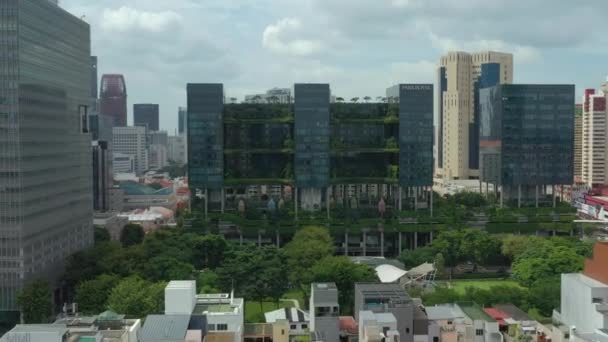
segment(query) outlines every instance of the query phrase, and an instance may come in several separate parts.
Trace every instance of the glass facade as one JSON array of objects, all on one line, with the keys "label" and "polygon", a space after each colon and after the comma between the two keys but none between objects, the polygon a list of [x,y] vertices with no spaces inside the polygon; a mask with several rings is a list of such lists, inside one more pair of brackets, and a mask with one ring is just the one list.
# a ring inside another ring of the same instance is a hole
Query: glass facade
[{"label": "glass facade", "polygon": [[192,188],[205,189],[219,189],[223,188],[224,168],[224,130],[223,126],[224,92],[222,84],[188,84],[187,89],[188,113],[187,117],[189,183]]},{"label": "glass facade", "polygon": [[91,135],[81,133],[81,109],[89,107],[91,97],[90,86],[90,30],[87,24],[48,1],[24,0],[6,0],[0,2],[0,57],[2,61],[0,72],[0,262],[2,266],[0,273],[0,310],[17,310],[15,295],[23,285],[34,278],[47,277],[53,283],[61,273],[61,266],[67,256],[93,244],[92,214],[93,206],[92,190]]},{"label": "glass facade", "polygon": [[159,131],[159,104],[133,104],[134,124],[135,126],[139,126],[146,127],[150,131]]},{"label": "glass facade", "polygon": [[179,135],[183,134],[186,132],[187,122],[187,109],[184,107],[179,107],[178,110],[178,131]]},{"label": "glass facade", "polygon": [[493,182],[498,180],[500,184],[508,186],[529,185],[548,185],[571,184],[573,176],[574,120],[575,105],[573,85],[503,85],[481,91],[480,98],[481,115],[480,134],[482,180]]},{"label": "glass facade", "polygon": [[433,182],[433,84],[400,84],[399,96],[399,186],[416,187],[432,186]]},{"label": "glass facade", "polygon": [[447,91],[448,81],[447,83],[446,68],[441,66],[439,69],[439,78],[438,82],[439,86],[438,95],[438,105],[439,109],[438,111],[439,115],[438,122],[439,125],[437,133],[437,147],[438,149],[437,154],[438,162],[437,164],[439,168],[443,168],[443,105],[443,92]]},{"label": "glass facade", "polygon": [[329,186],[330,144],[330,126],[329,109],[330,91],[329,84],[295,84],[295,103],[294,107],[295,117],[295,178],[297,187],[312,188],[323,188]]}]

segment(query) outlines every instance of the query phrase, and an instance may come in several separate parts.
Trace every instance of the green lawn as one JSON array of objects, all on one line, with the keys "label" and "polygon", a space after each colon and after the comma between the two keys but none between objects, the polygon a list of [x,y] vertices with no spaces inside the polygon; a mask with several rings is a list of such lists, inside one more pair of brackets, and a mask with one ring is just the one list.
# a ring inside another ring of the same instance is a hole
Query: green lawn
[{"label": "green lawn", "polygon": [[483,289],[488,289],[494,286],[509,286],[521,288],[521,287],[516,281],[508,279],[500,280],[502,279],[493,279],[489,280],[457,280],[449,282],[452,288],[456,290],[460,294],[464,294],[466,287],[473,287]]},{"label": "green lawn", "polygon": [[246,323],[265,323],[264,313],[267,312],[276,310],[280,308],[289,307],[293,306],[293,302],[288,302],[282,301],[278,303],[272,302],[263,302],[261,308],[259,302],[245,300],[245,319]]}]

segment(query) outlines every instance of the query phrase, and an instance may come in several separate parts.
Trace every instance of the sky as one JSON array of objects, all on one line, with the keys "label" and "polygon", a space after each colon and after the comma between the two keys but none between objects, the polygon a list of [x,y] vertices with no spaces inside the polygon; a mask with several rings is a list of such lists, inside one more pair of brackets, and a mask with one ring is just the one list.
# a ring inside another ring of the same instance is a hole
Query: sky
[{"label": "sky", "polygon": [[294,83],[317,82],[330,83],[333,95],[346,98],[383,95],[387,87],[399,83],[435,82],[437,64],[441,55],[453,50],[474,51],[491,50],[514,53],[514,83],[563,83],[576,85],[578,99],[584,88],[598,88],[608,76],[608,37],[603,29],[608,3],[604,0],[319,0],[60,0],[61,6],[91,24],[92,54],[99,57],[99,77],[105,73],[124,73],[127,82],[130,124],[133,103],[160,103],[161,128],[173,134],[177,126],[177,108],[186,104],[186,83],[223,83],[227,97],[243,98],[247,94],[262,93],[273,87],[291,87]]}]

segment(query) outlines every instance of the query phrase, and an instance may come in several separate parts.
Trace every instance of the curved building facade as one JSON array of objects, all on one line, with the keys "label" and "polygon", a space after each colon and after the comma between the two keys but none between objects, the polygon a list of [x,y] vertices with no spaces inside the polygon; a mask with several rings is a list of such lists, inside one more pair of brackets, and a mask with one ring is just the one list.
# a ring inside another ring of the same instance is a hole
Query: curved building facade
[{"label": "curved building facade", "polygon": [[127,127],[127,93],[125,80],[123,75],[115,74],[107,74],[102,76],[100,90],[100,114],[111,117],[113,120],[113,127]]}]

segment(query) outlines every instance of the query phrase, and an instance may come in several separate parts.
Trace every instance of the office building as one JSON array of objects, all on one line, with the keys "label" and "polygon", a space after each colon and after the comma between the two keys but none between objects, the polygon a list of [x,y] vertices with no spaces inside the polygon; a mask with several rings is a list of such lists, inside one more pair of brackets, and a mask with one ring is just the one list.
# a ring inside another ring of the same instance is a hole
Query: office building
[{"label": "office building", "polygon": [[582,170],[583,148],[583,105],[581,104],[576,104],[575,111],[575,120],[574,124],[575,130],[574,137],[574,183],[582,183]]},{"label": "office building", "polygon": [[396,328],[402,342],[414,342],[414,320],[415,306],[412,300],[399,284],[367,283],[357,283],[355,286],[355,309],[354,314],[357,321],[362,322],[361,313],[367,312],[380,313],[389,313],[393,315],[396,320],[397,324]]},{"label": "office building", "polygon": [[338,290],[335,283],[311,283],[310,306],[310,326],[311,340],[327,342],[332,341],[339,341],[339,333],[340,329],[339,320],[339,313],[340,311],[338,299]]},{"label": "office building", "polygon": [[184,165],[187,161],[186,152],[186,137],[181,135],[179,136],[168,136],[168,152],[167,156],[168,160],[176,163],[180,165]]},{"label": "office building", "polygon": [[[582,116],[582,139],[581,143],[582,153],[581,168],[582,182],[589,187],[606,184],[608,181],[608,149],[606,148],[608,131],[607,128],[608,112],[606,108],[606,103],[608,95],[602,92],[596,93],[595,89],[586,89],[583,97]],[[575,141],[575,150],[576,148],[576,139]]]},{"label": "office building", "polygon": [[112,162],[113,166],[112,171],[113,169],[113,174],[128,173],[136,173],[135,160],[134,156],[132,155],[115,152],[111,155],[113,156]]},{"label": "office building", "polygon": [[[501,187],[501,202],[512,200],[512,204],[520,207],[523,203],[539,205],[540,199],[547,199],[547,186],[564,185],[571,185],[573,180],[574,112],[574,85],[501,85],[480,90],[481,115],[480,126],[480,151],[481,181],[491,184],[496,188]],[[554,206],[556,196],[552,196]]]},{"label": "office building", "polygon": [[187,108],[185,107],[179,107],[178,110],[178,134],[181,135],[185,134],[187,129]]},{"label": "office building", "polygon": [[436,177],[440,178],[455,179],[477,179],[479,175],[478,145],[479,117],[478,103],[479,99],[479,89],[490,87],[500,84],[509,84],[513,82],[513,58],[512,54],[488,51],[471,54],[464,52],[451,52],[441,58],[438,74],[438,104],[437,159]]},{"label": "office building", "polygon": [[0,42],[4,56],[0,89],[3,100],[0,104],[0,228],[0,261],[3,265],[0,275],[0,311],[17,311],[16,296],[20,289],[35,279],[47,278],[53,286],[61,273],[66,257],[93,244],[93,212],[91,146],[91,135],[83,133],[82,121],[87,115],[90,99],[90,29],[88,24],[48,1],[22,0],[21,1],[0,1]]},{"label": "office building", "polygon": [[109,190],[112,185],[113,176],[111,172],[112,168],[111,167],[112,156],[108,148],[108,142],[104,141],[92,141],[93,175],[93,198],[94,210],[99,211],[105,211],[109,210]]},{"label": "office building", "polygon": [[168,154],[169,150],[168,139],[168,135],[166,131],[154,132],[149,132],[149,154],[150,152],[149,160],[149,168],[153,170],[158,170],[163,168],[168,165]]},{"label": "office building", "polygon": [[145,127],[151,132],[155,132],[160,130],[159,125],[159,104],[134,104],[133,107],[134,122],[134,126],[140,126]]},{"label": "office building", "polygon": [[[245,95],[245,103],[255,103],[259,104],[264,103],[273,103],[288,104],[292,103],[293,99],[291,89],[287,88],[273,88],[262,94]],[[234,103],[236,102],[229,99],[225,103]]]},{"label": "office building", "polygon": [[102,76],[100,87],[99,113],[111,117],[113,120],[113,127],[127,127],[127,92],[125,80],[123,75],[113,74],[107,74]]},{"label": "office building", "polygon": [[330,103],[330,88],[328,84],[295,84],[293,104],[261,103],[224,104],[224,89],[222,84],[188,84],[188,152],[189,182],[191,189],[197,189],[208,198],[213,210],[236,209],[236,205],[241,197],[272,196],[276,204],[284,197],[295,200],[295,211],[329,211],[331,203],[344,207],[365,205],[376,208],[383,205],[402,208],[428,208],[431,202],[427,192],[421,191],[432,187],[432,134],[433,86],[426,84],[402,84],[385,90],[395,99],[390,103]]},{"label": "office building", "polygon": [[[138,175],[142,174],[149,169],[149,155],[146,130],[144,127],[113,127],[113,152],[120,154],[132,156],[134,160],[135,167],[135,171]],[[121,166],[115,165],[114,169],[116,173]],[[123,165],[121,161],[114,159],[114,162]]]},{"label": "office building", "polygon": [[98,56],[91,56],[90,59],[91,81],[90,89],[91,91],[90,98],[91,96],[91,101],[89,113],[96,114],[98,113]]}]

